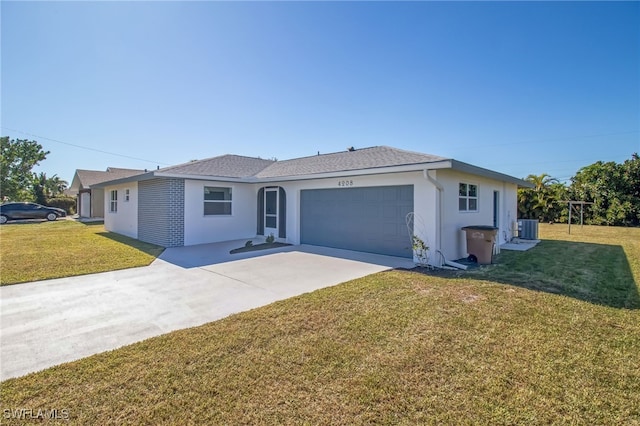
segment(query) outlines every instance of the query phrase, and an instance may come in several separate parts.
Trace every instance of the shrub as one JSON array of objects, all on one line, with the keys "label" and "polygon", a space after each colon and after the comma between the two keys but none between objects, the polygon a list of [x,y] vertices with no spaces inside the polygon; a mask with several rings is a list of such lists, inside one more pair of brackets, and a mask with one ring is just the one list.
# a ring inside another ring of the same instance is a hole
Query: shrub
[{"label": "shrub", "polygon": [[60,196],[62,197],[57,197],[49,198],[46,204],[51,207],[54,207],[64,209],[68,215],[72,215],[76,213],[76,197]]}]

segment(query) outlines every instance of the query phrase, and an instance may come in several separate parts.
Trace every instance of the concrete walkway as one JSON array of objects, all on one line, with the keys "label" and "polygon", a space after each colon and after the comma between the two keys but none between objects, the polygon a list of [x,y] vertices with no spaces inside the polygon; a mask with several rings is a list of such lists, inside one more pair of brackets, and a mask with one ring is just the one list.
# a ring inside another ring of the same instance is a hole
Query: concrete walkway
[{"label": "concrete walkway", "polygon": [[289,246],[275,249],[230,255],[229,250],[244,246],[245,240],[168,249],[148,267],[0,287],[0,380],[19,376],[176,330],[203,324],[243,311],[395,267],[413,267],[411,260],[314,246]]},{"label": "concrete walkway", "polygon": [[540,240],[527,240],[515,238],[510,242],[502,244],[500,247],[501,250],[522,251],[527,251],[535,246],[541,242]]}]

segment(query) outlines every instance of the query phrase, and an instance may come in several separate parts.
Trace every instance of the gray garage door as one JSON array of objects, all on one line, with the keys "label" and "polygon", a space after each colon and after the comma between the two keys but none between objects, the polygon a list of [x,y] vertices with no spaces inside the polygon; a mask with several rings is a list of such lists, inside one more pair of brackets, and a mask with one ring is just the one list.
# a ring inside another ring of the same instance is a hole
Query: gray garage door
[{"label": "gray garage door", "polygon": [[305,190],[301,191],[301,243],[390,255],[406,257],[412,257],[410,236],[405,220],[406,214],[413,211],[413,185],[398,186]]}]

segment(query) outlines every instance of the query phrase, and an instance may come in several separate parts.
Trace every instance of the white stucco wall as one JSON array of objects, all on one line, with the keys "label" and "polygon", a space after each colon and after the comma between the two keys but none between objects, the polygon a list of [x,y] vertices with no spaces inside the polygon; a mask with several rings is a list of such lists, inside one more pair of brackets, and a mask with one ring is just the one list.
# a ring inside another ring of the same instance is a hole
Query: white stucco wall
[{"label": "white stucco wall", "polygon": [[514,228],[517,227],[516,220],[517,222],[518,202],[518,193],[517,191],[518,187],[516,184],[504,183],[503,192],[504,190],[503,204],[501,205],[502,213],[500,228],[501,243],[509,242],[514,236]]},{"label": "white stucco wall", "polygon": [[[138,191],[137,182],[130,182],[130,183],[104,188],[104,203],[105,209],[104,218],[105,230],[125,235],[133,238],[137,238],[138,234],[137,226],[138,222]],[[110,212],[110,195],[112,190],[118,190],[118,201],[117,212]],[[125,201],[125,190],[129,188],[129,201]]]},{"label": "white stucco wall", "polygon": [[[257,188],[252,184],[245,184],[213,181],[185,180],[184,244],[189,245],[252,238],[256,236],[257,211]],[[204,190],[204,186],[219,187],[232,187],[232,214],[228,216],[204,216]]]},{"label": "white stucco wall", "polygon": [[[517,216],[517,185],[442,168],[430,173],[442,186],[441,199],[435,185],[425,178],[422,171],[308,180],[273,182],[255,184],[194,180],[185,180],[184,245],[190,245],[240,239],[249,239],[256,236],[257,195],[260,188],[271,186],[279,186],[285,189],[287,205],[286,209],[287,235],[285,241],[294,244],[300,244],[300,191],[308,189],[345,188],[340,183],[345,181],[354,182],[349,187],[414,185],[414,211],[416,215],[414,230],[432,249],[431,261],[439,265],[439,259],[435,252],[438,248],[450,260],[466,257],[466,233],[460,229],[468,225],[493,225],[493,192],[498,191],[500,203],[498,239],[501,244],[511,238],[511,225]],[[203,210],[204,186],[232,187],[232,216],[205,216]],[[458,187],[460,182],[478,185],[478,212],[460,212],[458,208]],[[105,194],[105,224],[126,235],[133,235],[125,226],[124,214],[130,214],[133,222],[137,224],[137,217],[130,213],[121,212],[122,201],[119,202],[119,211],[117,215],[108,214],[108,189]],[[442,228],[438,230],[438,217],[441,213]],[[133,203],[134,191],[134,185],[130,185]],[[120,200],[125,187],[121,186]],[[437,205],[442,200],[442,209]]]},{"label": "white stucco wall", "polygon": [[[441,183],[444,188],[443,195],[444,213],[442,221],[442,251],[448,260],[460,259],[467,256],[466,247],[466,233],[460,229],[465,226],[476,225],[493,225],[493,215],[494,211],[493,201],[494,191],[499,192],[498,235],[498,244],[504,243],[511,238],[511,223],[517,218],[517,185],[450,170],[445,169],[435,172],[436,179]],[[459,183],[475,184],[478,188],[478,212],[459,212]]]},{"label": "white stucco wall", "polygon": [[[352,188],[377,186],[414,185],[414,212],[416,216],[414,228],[414,233],[419,236],[431,247],[435,247],[436,225],[436,188],[424,178],[422,172],[407,172],[403,173],[393,173],[370,176],[357,176],[287,182],[278,182],[270,183],[269,186],[280,186],[285,189],[287,198],[287,242],[294,244],[300,244],[300,191],[308,189],[346,188],[339,183],[346,181],[353,182]],[[267,185],[256,185],[254,193],[257,194],[258,189]]]}]

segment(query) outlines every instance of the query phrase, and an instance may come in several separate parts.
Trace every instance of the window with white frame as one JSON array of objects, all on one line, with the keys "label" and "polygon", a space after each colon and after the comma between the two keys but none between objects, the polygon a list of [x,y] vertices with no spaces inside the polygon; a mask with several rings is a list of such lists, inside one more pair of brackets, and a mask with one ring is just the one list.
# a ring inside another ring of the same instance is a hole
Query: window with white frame
[{"label": "window with white frame", "polygon": [[130,189],[126,188],[128,189],[125,189],[125,193],[124,200],[125,202],[129,202],[130,198]]},{"label": "window with white frame", "polygon": [[109,212],[113,213],[117,212],[117,199],[118,191],[116,190],[111,190],[110,193],[110,207]]},{"label": "window with white frame", "polygon": [[464,212],[478,212],[478,189],[477,185],[464,183],[459,183],[459,211]]},{"label": "window with white frame", "polygon": [[217,215],[231,215],[232,211],[232,189],[227,187],[204,187],[204,216]]}]

